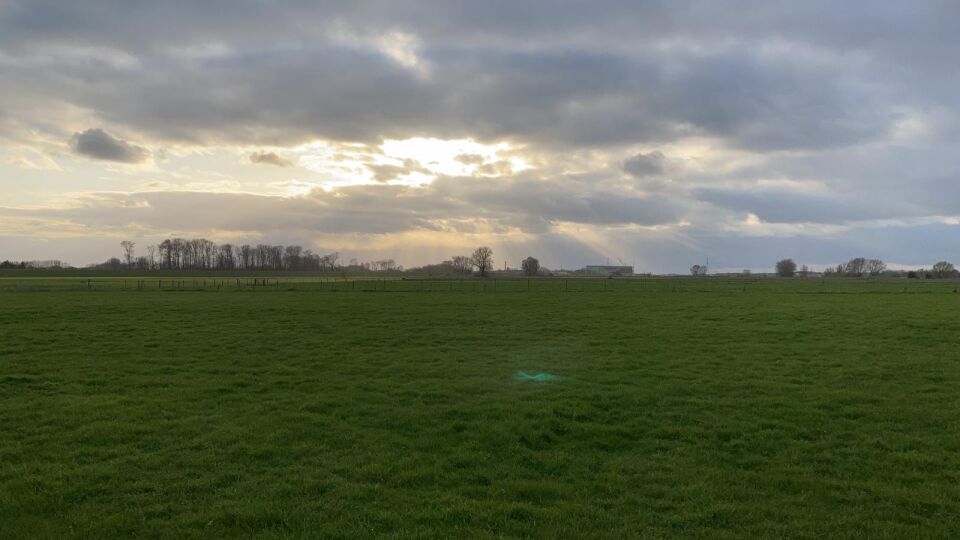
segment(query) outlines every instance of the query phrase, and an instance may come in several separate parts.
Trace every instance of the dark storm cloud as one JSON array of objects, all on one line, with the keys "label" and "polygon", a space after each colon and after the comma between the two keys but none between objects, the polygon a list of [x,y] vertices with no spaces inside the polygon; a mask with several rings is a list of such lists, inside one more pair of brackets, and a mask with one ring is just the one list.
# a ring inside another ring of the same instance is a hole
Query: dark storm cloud
[{"label": "dark storm cloud", "polygon": [[778,189],[757,189],[743,190],[706,188],[695,190],[692,196],[698,200],[708,202],[724,208],[743,213],[752,213],[766,223],[811,223],[838,224],[861,221],[924,216],[923,208],[903,201],[879,201],[854,194],[814,194]]},{"label": "dark storm cloud", "polygon": [[291,161],[273,152],[266,152],[260,151],[252,153],[249,157],[251,163],[258,164],[265,164],[283,167],[288,167],[294,165]]},{"label": "dark storm cloud", "polygon": [[[20,54],[6,78],[11,93],[30,90],[92,110],[104,118],[165,139],[195,142],[272,142],[290,144],[315,137],[367,141],[416,135],[518,139],[544,145],[599,146],[670,140],[682,135],[705,134],[751,149],[809,149],[855,144],[884,136],[895,120],[892,108],[913,91],[895,73],[854,55],[845,63],[827,53],[809,58],[792,50],[820,46],[823,30],[802,16],[792,29],[773,10],[754,5],[744,20],[709,3],[607,3],[602,6],[539,4],[448,3],[442,8],[414,2],[278,3],[269,10],[259,3],[209,2],[186,5],[85,2],[82,8],[73,3],[13,2],[0,23],[3,46]],[[399,63],[379,39],[395,31],[415,37],[410,53],[420,59],[424,72]],[[772,37],[766,24],[799,41],[780,48],[757,46]],[[828,18],[837,27],[858,22],[852,8],[833,10]],[[723,28],[710,31],[707,16],[744,31],[736,41]],[[615,41],[609,35],[633,26],[650,30]],[[836,38],[843,53],[860,43]],[[893,34],[888,47],[901,45]]]},{"label": "dark storm cloud", "polygon": [[611,225],[635,224],[648,226],[677,222],[683,215],[684,209],[678,202],[657,196],[648,196],[608,190],[585,190],[568,182],[520,178],[509,179],[492,182],[473,182],[455,178],[446,178],[435,181],[429,189],[429,197],[440,200],[458,200],[463,204],[464,217],[474,212],[508,220],[519,227],[534,230],[542,230],[547,224],[559,222]]},{"label": "dark storm cloud", "polygon": [[663,172],[665,157],[663,153],[659,151],[654,151],[647,153],[640,153],[626,160],[623,165],[624,171],[637,178],[659,175]]},{"label": "dark storm cloud", "polygon": [[832,148],[876,139],[886,135],[895,119],[884,107],[881,98],[866,92],[847,82],[843,68],[803,64],[782,58],[773,59],[752,55],[741,50],[685,59],[685,73],[669,77],[655,97],[660,109],[669,111],[672,118],[711,135],[729,139],[744,147],[759,150]]},{"label": "dark storm cloud", "polygon": [[71,146],[76,153],[97,159],[127,163],[139,163],[145,161],[149,156],[149,152],[145,149],[117,138],[98,128],[92,128],[74,135],[70,142]]},{"label": "dark storm cloud", "polygon": [[260,43],[303,34],[315,35],[332,21],[375,32],[397,28],[418,33],[432,41],[476,44],[559,43],[586,40],[607,46],[640,36],[694,38],[710,41],[746,37],[807,40],[844,50],[866,46],[912,43],[923,46],[956,34],[960,11],[955,1],[933,0],[920,3],[812,0],[800,3],[789,0],[705,0],[661,1],[609,0],[590,2],[558,2],[554,0],[509,0],[426,2],[422,0],[356,0],[352,2],[299,0],[264,2],[224,0],[174,0],[170,2],[91,0],[81,3],[52,0],[10,0],[0,4],[0,35],[14,42],[63,40],[131,47],[148,47],[160,43],[192,43],[203,33],[212,42],[242,41]]},{"label": "dark storm cloud", "polygon": [[[144,69],[98,68],[101,85],[88,85],[87,75],[66,64],[58,72],[58,86],[68,90],[73,104],[96,111],[104,118],[163,138],[192,142],[300,142],[315,137],[344,140],[403,138],[416,134],[444,137],[512,138],[546,145],[599,146],[674,139],[681,135],[702,134],[725,138],[738,145],[758,149],[809,148],[851,144],[884,135],[893,119],[871,98],[844,87],[841,74],[831,68],[804,68],[804,72],[751,56],[750,51],[706,55],[681,53],[629,58],[616,53],[580,53],[441,50],[425,52],[433,75],[426,77],[379,53],[336,46],[313,47],[230,54],[181,62],[157,57],[143,59]],[[19,65],[13,69],[27,79],[33,69]],[[480,86],[469,82],[480,74],[485,82]]]}]

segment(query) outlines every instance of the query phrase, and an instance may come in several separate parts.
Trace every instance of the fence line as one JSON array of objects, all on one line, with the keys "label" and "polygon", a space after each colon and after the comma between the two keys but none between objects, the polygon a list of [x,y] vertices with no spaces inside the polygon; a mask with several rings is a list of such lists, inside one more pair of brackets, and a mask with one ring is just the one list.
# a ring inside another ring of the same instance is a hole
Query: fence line
[{"label": "fence line", "polygon": [[279,291],[351,292],[498,293],[550,293],[683,292],[771,291],[801,293],[908,293],[957,292],[959,280],[894,280],[736,278],[643,277],[593,278],[584,277],[542,278],[426,278],[332,277],[282,277],[146,278],[108,278],[0,279],[0,292],[29,292],[78,290],[95,291]]}]

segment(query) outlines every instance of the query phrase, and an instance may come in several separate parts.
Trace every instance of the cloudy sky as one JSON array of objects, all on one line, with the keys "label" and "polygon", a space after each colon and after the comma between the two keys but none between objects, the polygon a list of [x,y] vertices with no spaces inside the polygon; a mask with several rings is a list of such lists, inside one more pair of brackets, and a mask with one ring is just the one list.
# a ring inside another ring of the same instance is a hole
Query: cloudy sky
[{"label": "cloudy sky", "polygon": [[202,236],[221,242],[300,243],[319,252],[340,251],[342,259],[390,256],[408,266],[448,258],[482,244],[493,246],[498,267],[532,253],[548,267],[571,267],[620,259],[642,271],[679,272],[708,258],[713,269],[767,269],[784,256],[818,268],[857,256],[881,258],[892,265],[920,266],[960,256],[960,2],[806,1],[434,1],[82,0],[0,0],[0,259],[61,259],[80,265],[118,255],[120,239],[134,239],[141,248],[167,236]]}]

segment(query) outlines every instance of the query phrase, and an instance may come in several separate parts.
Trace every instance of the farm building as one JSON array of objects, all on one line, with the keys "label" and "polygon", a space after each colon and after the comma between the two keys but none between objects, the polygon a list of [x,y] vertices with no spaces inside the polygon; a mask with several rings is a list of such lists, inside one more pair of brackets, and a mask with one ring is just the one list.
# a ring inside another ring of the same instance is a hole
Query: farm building
[{"label": "farm building", "polygon": [[583,273],[588,275],[601,276],[628,275],[633,274],[633,266],[620,266],[598,265],[589,265],[583,268]]}]

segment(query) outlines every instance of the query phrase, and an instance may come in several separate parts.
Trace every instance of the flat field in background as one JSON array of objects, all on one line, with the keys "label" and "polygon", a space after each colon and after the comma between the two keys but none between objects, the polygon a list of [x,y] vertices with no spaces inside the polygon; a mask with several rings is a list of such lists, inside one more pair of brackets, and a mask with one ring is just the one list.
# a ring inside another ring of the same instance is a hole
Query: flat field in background
[{"label": "flat field in background", "polygon": [[[157,279],[95,280],[3,280],[0,284],[0,538],[468,537],[956,537],[960,531],[960,300],[955,283],[676,279],[662,280],[407,281],[295,280],[255,285],[229,278],[176,278],[157,284]],[[520,371],[557,375],[551,383],[517,379]]]}]

